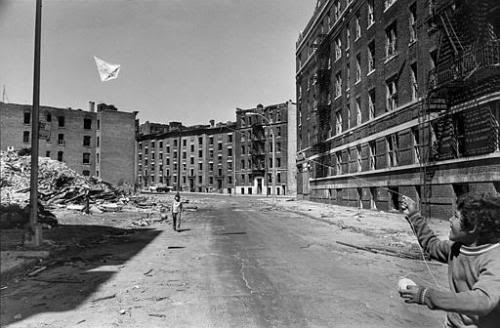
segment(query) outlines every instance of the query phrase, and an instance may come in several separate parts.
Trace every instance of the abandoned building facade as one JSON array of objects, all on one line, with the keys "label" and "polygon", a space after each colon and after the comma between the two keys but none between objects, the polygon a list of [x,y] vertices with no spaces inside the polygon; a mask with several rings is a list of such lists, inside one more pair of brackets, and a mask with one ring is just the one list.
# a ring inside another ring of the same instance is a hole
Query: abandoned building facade
[{"label": "abandoned building facade", "polygon": [[[237,194],[274,195],[292,195],[296,193],[296,169],[295,160],[296,146],[295,119],[296,105],[291,100],[280,104],[266,106],[258,105],[254,108],[236,110],[236,120],[237,130],[235,147],[236,151],[236,170]],[[288,122],[293,122],[290,128]],[[274,148],[274,162],[273,159],[273,146]]]},{"label": "abandoned building facade", "polygon": [[[94,102],[90,102],[88,110],[40,106],[40,126],[39,155],[64,162],[76,172],[85,176],[94,176],[114,184],[119,185],[126,183],[133,185],[135,181],[135,166],[132,160],[135,156],[136,112],[126,112],[118,111],[113,105],[99,104],[96,107]],[[31,148],[31,126],[32,120],[31,105],[0,103],[0,147],[1,151],[12,150],[17,151]]]},{"label": "abandoned building facade", "polygon": [[[295,154],[296,143],[294,138],[290,139],[288,135],[294,135],[295,124],[288,130],[288,117],[295,114],[295,104],[290,101],[265,107],[260,105],[255,108],[243,110],[236,109],[237,122],[216,123],[212,120],[209,125],[184,126],[179,122],[164,124],[146,122],[139,127],[139,134],[137,138],[137,182],[141,188],[165,187],[170,190],[176,190],[196,192],[213,192],[229,194],[256,195],[271,195],[273,170],[271,130],[275,135],[276,150],[275,155],[276,168],[275,195],[283,195],[295,192],[295,157],[288,158],[288,152]],[[294,141],[290,146],[288,140]]]},{"label": "abandoned building facade", "polygon": [[141,188],[148,188],[160,186],[164,186],[171,190],[198,192],[217,192],[230,194],[234,192],[234,132],[235,124],[230,122],[216,124],[212,120],[209,125],[201,125],[185,127],[179,122],[172,122],[161,129],[162,132],[150,133],[149,129],[141,125],[140,130],[146,133],[138,136],[137,141],[137,171],[138,183]]},{"label": "abandoned building facade", "polygon": [[473,2],[462,1],[368,0],[319,0],[313,16],[299,37],[296,46],[297,136],[297,187],[299,196],[321,202],[383,210],[399,210],[402,194],[418,200],[425,215],[436,217],[450,217],[456,198],[468,191],[500,191],[500,163],[498,123],[500,119],[500,27],[498,23],[499,9],[494,0],[484,0]]}]

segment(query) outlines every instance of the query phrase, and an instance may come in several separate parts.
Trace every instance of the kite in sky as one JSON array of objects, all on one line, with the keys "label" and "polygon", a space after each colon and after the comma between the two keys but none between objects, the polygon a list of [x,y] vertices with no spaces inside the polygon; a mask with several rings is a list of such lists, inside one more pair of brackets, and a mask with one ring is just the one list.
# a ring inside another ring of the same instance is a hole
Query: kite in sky
[{"label": "kite in sky", "polygon": [[105,61],[99,58],[94,56],[94,59],[96,63],[98,72],[100,77],[101,81],[108,81],[117,78],[120,70],[120,65],[118,64],[112,64]]}]

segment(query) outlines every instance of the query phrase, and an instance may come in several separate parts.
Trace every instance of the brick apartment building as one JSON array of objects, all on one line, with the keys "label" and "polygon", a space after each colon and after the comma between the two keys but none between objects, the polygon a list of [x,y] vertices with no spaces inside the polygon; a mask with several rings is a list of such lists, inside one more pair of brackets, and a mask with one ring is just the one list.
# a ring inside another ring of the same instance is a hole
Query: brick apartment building
[{"label": "brick apartment building", "polygon": [[[95,176],[114,184],[127,183],[133,186],[135,167],[132,160],[135,156],[136,112],[120,112],[113,105],[97,104],[97,112],[94,102],[90,102],[88,110],[40,106],[41,137],[39,143],[39,155],[65,162],[71,168],[77,172],[86,176]],[[31,105],[0,103],[0,150],[18,150],[31,147]]]},{"label": "brick apartment building", "polygon": [[[236,109],[237,122],[217,123],[211,120],[209,125],[184,126],[179,122],[164,124],[146,122],[139,127],[140,132],[137,141],[137,182],[143,188],[163,186],[169,189],[196,192],[214,192],[230,194],[270,195],[272,190],[272,158],[270,128],[276,133],[276,161],[277,165],[276,180],[276,195],[293,194],[296,190],[295,180],[296,172],[295,156],[288,157],[287,153],[296,154],[295,123],[289,126],[288,122],[295,119],[295,103],[290,102],[264,107],[260,105],[256,108],[244,110]],[[247,115],[250,113],[258,113],[267,118],[267,123],[261,117]]]},{"label": "brick apartment building", "polygon": [[[295,114],[296,108],[295,103],[289,102],[266,106],[260,105],[250,109],[236,109],[236,118],[237,132],[235,140],[236,165],[235,170],[237,194],[278,195],[296,194],[296,164],[294,155],[296,150],[295,129]],[[275,191],[272,190],[273,182],[273,156],[272,132],[275,137]],[[294,127],[289,128],[290,121]]]},{"label": "brick apartment building", "polygon": [[420,202],[426,215],[437,217],[451,216],[456,198],[468,191],[500,191],[500,163],[498,123],[500,119],[500,46],[499,8],[494,0],[467,1],[365,0],[324,0],[317,2],[315,12],[297,41],[296,52],[298,194],[311,200],[381,210],[399,210],[401,195],[407,195]]},{"label": "brick apartment building", "polygon": [[[230,194],[234,192],[234,139],[235,123],[230,122],[217,124],[212,120],[209,125],[199,125],[186,127],[177,121],[164,126],[163,132],[140,135],[137,139],[137,168],[138,184],[143,188],[162,186],[168,187],[173,190],[197,192],[217,192]],[[148,131],[146,127],[141,126],[140,131]]]}]

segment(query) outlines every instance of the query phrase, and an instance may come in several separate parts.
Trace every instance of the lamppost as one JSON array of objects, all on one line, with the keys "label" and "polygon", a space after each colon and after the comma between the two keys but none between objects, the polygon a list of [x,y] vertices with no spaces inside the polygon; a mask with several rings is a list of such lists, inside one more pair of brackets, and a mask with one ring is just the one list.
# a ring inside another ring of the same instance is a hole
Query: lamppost
[{"label": "lamppost", "polygon": [[250,116],[259,116],[264,120],[268,123],[267,124],[270,128],[270,129],[272,140],[272,188],[271,192],[273,200],[273,202],[276,202],[276,156],[275,137],[274,130],[272,126],[272,123],[267,117],[260,113],[256,112],[247,112],[243,115]]}]

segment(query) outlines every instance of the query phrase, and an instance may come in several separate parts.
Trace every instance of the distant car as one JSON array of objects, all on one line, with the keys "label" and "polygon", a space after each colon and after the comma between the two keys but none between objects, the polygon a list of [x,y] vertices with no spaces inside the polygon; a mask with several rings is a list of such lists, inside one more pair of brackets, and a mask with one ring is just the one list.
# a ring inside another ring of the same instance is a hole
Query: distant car
[{"label": "distant car", "polygon": [[156,192],[170,192],[171,188],[172,187],[164,186],[159,186],[157,187],[156,188]]}]

